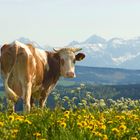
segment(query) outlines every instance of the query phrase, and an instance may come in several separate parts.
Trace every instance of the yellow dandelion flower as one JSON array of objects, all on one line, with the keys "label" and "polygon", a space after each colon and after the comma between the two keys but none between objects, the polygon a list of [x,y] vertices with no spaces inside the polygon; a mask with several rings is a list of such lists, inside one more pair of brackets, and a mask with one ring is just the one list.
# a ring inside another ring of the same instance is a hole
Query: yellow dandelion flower
[{"label": "yellow dandelion flower", "polygon": [[15,118],[15,120],[23,122],[21,121],[24,121],[24,117],[23,116],[19,116]]},{"label": "yellow dandelion flower", "polygon": [[92,114],[90,117],[93,121],[95,118]]},{"label": "yellow dandelion flower", "polygon": [[[86,113],[86,110],[84,109],[81,110],[83,111],[81,112]],[[88,102],[86,100],[82,100],[82,102]]]},{"label": "yellow dandelion flower", "polygon": [[119,116],[115,116],[115,118],[117,118],[119,120],[125,120],[125,116],[121,116],[123,115]]},{"label": "yellow dandelion flower", "polygon": [[92,121],[90,121],[88,125],[90,126],[94,126],[94,122]]},{"label": "yellow dandelion flower", "polygon": [[128,128],[124,125],[120,125],[119,128],[120,130],[124,131]]},{"label": "yellow dandelion flower", "polygon": [[113,121],[108,121],[107,124],[113,124]]},{"label": "yellow dandelion flower", "polygon": [[77,124],[78,128],[82,128],[82,124],[78,122]]},{"label": "yellow dandelion flower", "polygon": [[12,129],[11,131],[13,135],[15,134],[16,135],[17,134],[19,130],[17,129]]},{"label": "yellow dandelion flower", "polygon": [[108,140],[108,136],[107,135],[103,135],[103,140]]},{"label": "yellow dandelion flower", "polygon": [[120,132],[119,131],[117,128],[112,128],[112,132],[116,134]]},{"label": "yellow dandelion flower", "polygon": [[78,115],[77,118],[80,119],[82,118],[81,115]]},{"label": "yellow dandelion flower", "polygon": [[131,140],[138,140],[138,138],[136,137],[131,137]]},{"label": "yellow dandelion flower", "polygon": [[26,119],[25,121],[24,119],[24,122],[30,125],[32,124],[32,122]]},{"label": "yellow dandelion flower", "polygon": [[70,112],[70,110],[69,112],[68,110],[64,112],[64,114],[68,114],[69,116]]},{"label": "yellow dandelion flower", "polygon": [[14,121],[14,116],[13,115],[9,115],[9,119],[12,121]]},{"label": "yellow dandelion flower", "polygon": [[70,111],[65,111],[64,113],[64,117],[67,118],[69,118]]},{"label": "yellow dandelion flower", "polygon": [[87,126],[87,122],[85,121],[81,121],[81,123],[83,127]]},{"label": "yellow dandelion flower", "polygon": [[105,130],[106,129],[106,125],[102,125],[98,127],[102,130]]},{"label": "yellow dandelion flower", "polygon": [[68,119],[69,119],[69,114],[64,114],[64,117]]},{"label": "yellow dandelion flower", "polygon": [[0,122],[0,127],[3,127],[4,125],[4,123],[2,122]]},{"label": "yellow dandelion flower", "polygon": [[66,128],[66,123],[64,122],[60,122],[60,126],[63,126],[61,127]]},{"label": "yellow dandelion flower", "polygon": [[100,137],[102,137],[102,134],[99,132],[95,132],[95,136]]},{"label": "yellow dandelion flower", "polygon": [[37,132],[33,133],[33,136],[38,137],[42,136],[41,135],[41,133]]}]

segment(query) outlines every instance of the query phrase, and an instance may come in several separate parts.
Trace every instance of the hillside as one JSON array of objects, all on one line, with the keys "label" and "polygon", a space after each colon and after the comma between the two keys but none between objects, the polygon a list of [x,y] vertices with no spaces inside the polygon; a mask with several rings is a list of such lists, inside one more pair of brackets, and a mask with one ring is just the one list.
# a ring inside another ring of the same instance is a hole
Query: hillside
[{"label": "hillside", "polygon": [[62,81],[69,81],[83,83],[91,83],[98,84],[115,85],[123,85],[136,84],[140,84],[140,70],[129,70],[125,69],[111,68],[104,68],[90,67],[76,66],[76,73],[77,77],[73,79],[63,79],[62,77]]}]

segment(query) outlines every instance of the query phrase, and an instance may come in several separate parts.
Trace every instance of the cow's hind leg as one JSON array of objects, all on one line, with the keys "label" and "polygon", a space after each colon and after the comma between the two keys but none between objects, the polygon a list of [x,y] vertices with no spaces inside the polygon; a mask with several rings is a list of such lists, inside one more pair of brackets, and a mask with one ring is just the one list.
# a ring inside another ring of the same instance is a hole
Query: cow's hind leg
[{"label": "cow's hind leg", "polygon": [[24,110],[26,112],[30,112],[31,104],[30,105],[31,99],[31,94],[32,84],[33,83],[29,82],[24,86],[23,91],[23,96]]}]

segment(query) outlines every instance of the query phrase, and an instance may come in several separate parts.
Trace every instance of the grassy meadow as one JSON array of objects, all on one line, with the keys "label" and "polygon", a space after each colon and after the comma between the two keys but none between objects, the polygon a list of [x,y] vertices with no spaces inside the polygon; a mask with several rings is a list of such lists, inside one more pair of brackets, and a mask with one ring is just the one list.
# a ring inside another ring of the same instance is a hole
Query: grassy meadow
[{"label": "grassy meadow", "polygon": [[27,114],[22,112],[11,113],[10,108],[5,109],[4,105],[1,104],[0,121],[0,140],[140,140],[140,100],[132,100],[129,98],[122,98],[117,100],[107,99],[98,99],[94,98],[94,93],[86,92],[84,97],[81,96],[80,93],[85,87],[85,85],[81,84],[80,87],[71,90],[69,94],[73,95],[72,97],[66,96],[61,97],[60,94],[62,93],[54,92],[52,93],[54,100],[55,104],[55,108],[49,108],[47,107],[43,109],[36,107],[32,109],[31,113]]}]

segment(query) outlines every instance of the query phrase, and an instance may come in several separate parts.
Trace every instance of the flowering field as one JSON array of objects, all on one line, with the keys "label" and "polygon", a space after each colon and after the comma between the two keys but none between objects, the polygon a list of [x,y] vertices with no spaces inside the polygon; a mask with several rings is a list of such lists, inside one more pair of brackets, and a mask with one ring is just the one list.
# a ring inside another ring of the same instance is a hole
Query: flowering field
[{"label": "flowering field", "polygon": [[[55,99],[56,105],[54,109],[46,108],[42,109],[38,108],[33,108],[31,113],[27,114],[23,113],[11,113],[8,111],[0,112],[0,140],[15,140],[13,139],[20,140],[140,140],[140,100],[134,100],[121,98],[120,100],[115,101],[111,99],[106,100],[100,99],[95,99],[92,94],[87,92],[85,97],[83,98],[73,96],[71,99],[67,96],[60,98],[58,94],[53,93]],[[76,95],[76,91],[71,91],[74,92]],[[77,104],[76,100],[79,100]]]}]

